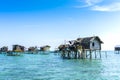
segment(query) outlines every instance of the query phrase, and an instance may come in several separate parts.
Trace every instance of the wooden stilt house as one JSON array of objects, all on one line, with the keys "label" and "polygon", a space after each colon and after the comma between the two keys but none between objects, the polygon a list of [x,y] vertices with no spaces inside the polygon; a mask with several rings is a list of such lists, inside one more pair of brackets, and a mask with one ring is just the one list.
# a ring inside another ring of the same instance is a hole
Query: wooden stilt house
[{"label": "wooden stilt house", "polygon": [[76,40],[74,44],[79,45],[81,45],[84,49],[93,50],[101,50],[101,44],[103,43],[98,36],[95,36],[91,37],[79,38]]},{"label": "wooden stilt house", "polygon": [[40,51],[50,51],[50,46],[49,45],[45,45],[45,46],[40,47]]},{"label": "wooden stilt house", "polygon": [[38,53],[38,49],[36,45],[35,47],[29,47],[28,50],[29,53],[34,54]]},{"label": "wooden stilt house", "polygon": [[92,54],[94,51],[95,55],[95,59],[97,57],[96,52],[97,50],[100,54],[100,59],[101,57],[101,53],[100,52],[101,48],[101,44],[103,43],[99,37],[97,36],[93,36],[91,37],[77,38],[78,39],[69,41],[69,45],[68,43],[66,47],[66,44],[62,45],[61,45],[58,47],[59,51],[62,51],[63,58],[64,57],[68,56],[66,57],[70,58],[71,54],[75,57],[73,58],[85,58],[89,56],[91,60],[93,55]]},{"label": "wooden stilt house", "polygon": [[115,53],[118,53],[119,55],[120,51],[120,45],[116,45],[114,48]]},{"label": "wooden stilt house", "polygon": [[2,46],[4,47],[0,48],[0,52],[8,52],[8,47],[6,46]]},{"label": "wooden stilt house", "polygon": [[25,47],[20,45],[13,45],[13,47],[12,51],[15,52],[24,52],[25,51]]}]

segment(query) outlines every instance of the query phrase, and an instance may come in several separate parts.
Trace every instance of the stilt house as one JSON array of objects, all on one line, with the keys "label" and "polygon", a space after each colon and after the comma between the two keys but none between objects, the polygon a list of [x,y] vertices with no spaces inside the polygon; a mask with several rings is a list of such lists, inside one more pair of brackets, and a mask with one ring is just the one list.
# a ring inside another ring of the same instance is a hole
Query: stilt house
[{"label": "stilt house", "polygon": [[19,52],[24,52],[25,51],[25,47],[20,45],[13,45],[13,47],[12,51]]},{"label": "stilt house", "polygon": [[116,45],[114,49],[115,51],[115,53],[120,53],[120,45]]},{"label": "stilt house", "polygon": [[7,52],[8,51],[8,47],[6,46],[2,46],[4,47],[0,48],[0,51],[3,52]]},{"label": "stilt house", "polygon": [[45,46],[40,47],[40,51],[49,51],[50,50],[50,46],[49,45],[45,45]]},{"label": "stilt house", "polygon": [[75,45],[79,45],[82,46],[83,49],[94,50],[101,50],[101,44],[103,43],[99,37],[98,36],[94,36],[92,37],[78,38],[74,43]]}]

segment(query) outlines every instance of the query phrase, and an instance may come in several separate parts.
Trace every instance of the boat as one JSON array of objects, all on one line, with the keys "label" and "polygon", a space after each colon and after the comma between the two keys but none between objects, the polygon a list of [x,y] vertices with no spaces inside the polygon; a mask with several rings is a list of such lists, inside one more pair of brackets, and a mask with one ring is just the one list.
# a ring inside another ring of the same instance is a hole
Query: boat
[{"label": "boat", "polygon": [[21,56],[23,54],[20,52],[15,52],[9,51],[11,52],[7,52],[7,56]]}]

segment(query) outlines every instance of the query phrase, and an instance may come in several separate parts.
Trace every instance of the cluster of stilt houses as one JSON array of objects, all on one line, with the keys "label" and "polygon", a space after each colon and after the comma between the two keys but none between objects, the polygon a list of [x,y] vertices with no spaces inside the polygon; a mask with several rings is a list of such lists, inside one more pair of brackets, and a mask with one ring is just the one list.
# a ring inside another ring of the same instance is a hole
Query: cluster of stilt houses
[{"label": "cluster of stilt houses", "polygon": [[95,58],[99,57],[98,56],[98,53],[100,58],[101,56],[101,44],[103,43],[99,37],[97,36],[93,36],[91,37],[78,38],[75,40],[68,41],[68,43],[63,44],[58,47],[58,49],[61,53],[62,58],[66,58],[69,59],[73,58],[78,59],[78,58],[83,59],[90,57],[88,58],[92,59],[94,53]]},{"label": "cluster of stilt houses", "polygon": [[[88,37],[78,38],[74,40],[67,41],[67,43],[59,45],[56,51],[54,51],[60,54],[62,58],[73,59],[84,59],[88,58],[92,59],[93,57],[96,58],[98,57],[101,58],[101,44],[103,44],[103,41],[97,36],[91,36],[93,37]],[[19,55],[23,53],[34,54],[38,54],[36,53],[50,51],[50,46],[48,45],[43,46],[39,47],[35,46],[34,48],[34,46],[27,48],[21,45],[13,45],[12,48],[12,50],[8,50],[8,47],[6,46],[1,47],[0,49],[0,53],[6,53],[8,55],[12,55],[14,56]],[[115,50],[119,52],[120,51],[120,47],[115,47]]]},{"label": "cluster of stilt houses", "polygon": [[13,45],[12,48],[12,50],[9,50],[7,46],[4,46],[0,48],[0,53],[4,53],[8,55],[13,56],[21,55],[23,53],[36,54],[40,52],[41,51],[45,51],[43,52],[48,51],[50,51],[50,47],[51,46],[47,45],[40,47],[34,46],[36,47],[29,47],[28,49],[25,47],[21,45]]}]

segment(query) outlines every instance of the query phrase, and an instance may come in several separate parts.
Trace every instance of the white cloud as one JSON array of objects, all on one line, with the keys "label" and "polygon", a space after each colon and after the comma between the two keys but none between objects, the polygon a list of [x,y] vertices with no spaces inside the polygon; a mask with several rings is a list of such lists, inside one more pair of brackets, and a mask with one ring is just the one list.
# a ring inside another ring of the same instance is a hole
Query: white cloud
[{"label": "white cloud", "polygon": [[85,3],[89,6],[91,6],[101,2],[103,0],[85,0]]},{"label": "white cloud", "polygon": [[109,5],[97,6],[99,5],[92,6],[92,8],[90,9],[97,11],[107,11],[105,12],[110,11],[120,11],[120,2],[118,3],[113,3]]},{"label": "white cloud", "polygon": [[75,7],[75,8],[79,8],[88,7],[92,6],[103,1],[104,0],[79,0],[80,3],[84,3],[84,5],[76,6]]},{"label": "white cloud", "polygon": [[[105,4],[103,0],[81,0],[83,1],[80,0],[80,2],[84,2],[85,4],[81,6],[75,6],[75,8],[81,8],[86,7],[91,9],[89,10],[100,11],[109,12],[116,11],[120,11],[120,2],[118,2],[112,1],[111,3],[107,4]],[[108,2],[109,2],[109,1],[108,0]]]}]

